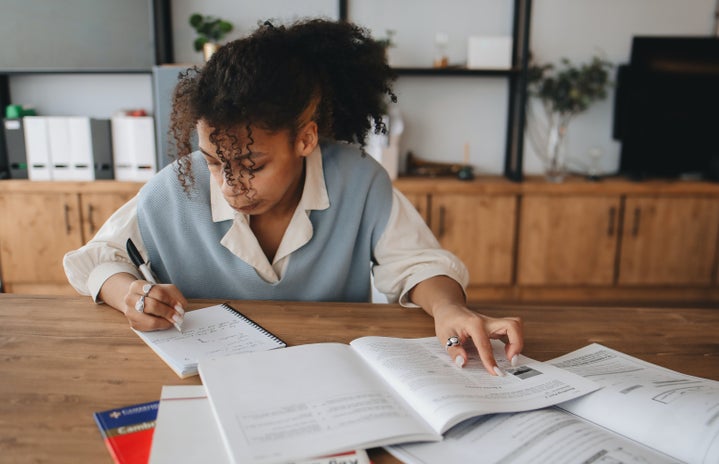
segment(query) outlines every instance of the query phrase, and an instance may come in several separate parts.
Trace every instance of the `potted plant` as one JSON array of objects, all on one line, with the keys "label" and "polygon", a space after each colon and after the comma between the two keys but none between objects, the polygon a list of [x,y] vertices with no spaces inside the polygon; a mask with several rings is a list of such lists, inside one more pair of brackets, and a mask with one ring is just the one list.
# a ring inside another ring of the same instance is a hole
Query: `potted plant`
[{"label": "potted plant", "polygon": [[557,66],[553,64],[531,64],[528,71],[528,89],[529,95],[541,101],[544,109],[544,121],[531,111],[531,102],[528,106],[528,114],[531,119],[528,124],[529,138],[534,145],[535,150],[545,164],[547,178],[552,181],[562,181],[566,170],[566,160],[563,152],[566,144],[566,137],[569,124],[576,115],[587,110],[592,103],[606,98],[607,90],[610,85],[609,72],[614,66],[605,59],[595,56],[587,63],[575,64],[563,57]]},{"label": "potted plant", "polygon": [[219,41],[223,39],[227,34],[233,30],[233,24],[223,19],[207,15],[203,15],[199,13],[193,13],[189,19],[189,23],[199,36],[194,40],[194,47],[195,51],[202,51],[206,62],[219,46]]}]

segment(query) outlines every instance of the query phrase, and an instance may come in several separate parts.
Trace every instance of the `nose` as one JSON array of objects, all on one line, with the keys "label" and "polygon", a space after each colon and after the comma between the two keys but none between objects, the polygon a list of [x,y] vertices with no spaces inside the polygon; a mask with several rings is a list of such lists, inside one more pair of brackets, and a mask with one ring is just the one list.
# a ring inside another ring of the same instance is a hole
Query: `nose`
[{"label": "nose", "polygon": [[243,194],[247,191],[247,187],[244,184],[242,179],[234,175],[232,179],[228,179],[227,175],[223,174],[221,177],[222,181],[220,186],[223,196],[234,196],[238,195]]}]

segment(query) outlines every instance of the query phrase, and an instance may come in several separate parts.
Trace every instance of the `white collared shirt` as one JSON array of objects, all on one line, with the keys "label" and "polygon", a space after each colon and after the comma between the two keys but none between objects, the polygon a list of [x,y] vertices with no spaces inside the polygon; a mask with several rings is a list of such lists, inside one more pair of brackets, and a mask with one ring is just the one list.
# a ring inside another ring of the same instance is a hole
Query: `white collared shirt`
[{"label": "white collared shirt", "polygon": [[[442,248],[413,206],[399,191],[393,189],[391,214],[385,230],[373,251],[377,263],[373,268],[374,286],[392,302],[398,301],[405,306],[415,306],[408,300],[407,293],[418,283],[433,276],[445,275],[457,281],[464,288],[469,280],[466,268],[456,257]],[[322,167],[322,156],[319,146],[307,157],[305,179],[302,196],[272,261],[268,260],[250,226],[250,217],[233,210],[223,197],[217,184],[211,177],[210,185],[212,218],[214,222],[233,220],[232,225],[221,241],[222,245],[245,262],[253,267],[261,278],[272,283],[281,279],[294,251],[298,250],[312,238],[313,230],[309,216],[311,211],[327,209],[330,205]],[[120,272],[127,272],[142,278],[126,256],[125,245],[127,238],[131,238],[143,256],[148,256],[137,223],[137,195],[113,214],[86,246],[66,254],[63,263],[68,280],[79,293],[92,296],[96,301],[102,285],[111,276]]]}]

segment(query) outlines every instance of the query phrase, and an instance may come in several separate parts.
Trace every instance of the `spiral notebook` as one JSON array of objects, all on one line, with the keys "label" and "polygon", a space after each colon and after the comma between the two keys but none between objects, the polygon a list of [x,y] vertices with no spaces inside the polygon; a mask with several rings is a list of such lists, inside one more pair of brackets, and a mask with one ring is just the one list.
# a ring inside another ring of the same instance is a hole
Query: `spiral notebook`
[{"label": "spiral notebook", "polygon": [[199,360],[205,358],[216,358],[239,353],[262,351],[286,347],[286,343],[252,320],[228,304],[224,303],[186,312],[181,333],[173,329],[163,331],[143,332],[132,329],[181,379],[198,374],[197,365]]}]

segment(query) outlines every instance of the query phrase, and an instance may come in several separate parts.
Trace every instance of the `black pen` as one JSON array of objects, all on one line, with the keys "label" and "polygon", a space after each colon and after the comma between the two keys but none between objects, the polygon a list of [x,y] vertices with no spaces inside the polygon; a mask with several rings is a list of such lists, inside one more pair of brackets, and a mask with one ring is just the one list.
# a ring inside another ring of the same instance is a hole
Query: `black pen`
[{"label": "black pen", "polygon": [[139,270],[142,274],[145,279],[152,284],[156,284],[158,283],[156,278],[153,274],[151,270],[149,261],[146,263],[131,238],[128,238],[126,245],[127,251],[129,256],[133,263]]},{"label": "black pen", "polygon": [[[130,258],[133,263],[139,270],[145,279],[153,285],[158,283],[157,279],[151,271],[150,262],[145,262],[131,238],[128,238],[126,245],[127,251]],[[182,332],[180,325],[173,320],[173,324],[178,331]]]}]

